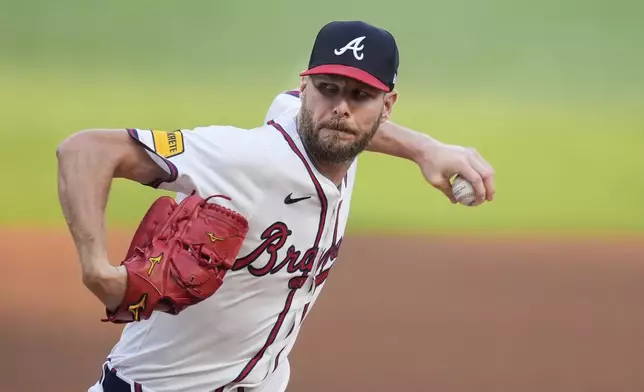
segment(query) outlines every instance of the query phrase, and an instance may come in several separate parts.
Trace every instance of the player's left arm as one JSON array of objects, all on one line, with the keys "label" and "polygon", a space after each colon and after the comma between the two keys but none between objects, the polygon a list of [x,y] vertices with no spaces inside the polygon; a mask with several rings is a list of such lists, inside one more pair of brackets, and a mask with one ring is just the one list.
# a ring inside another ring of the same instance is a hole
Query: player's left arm
[{"label": "player's left arm", "polygon": [[409,160],[415,162],[421,170],[425,178],[431,185],[440,190],[454,203],[456,203],[449,180],[458,173],[471,183],[476,193],[476,200],[477,204],[487,201],[492,201],[495,193],[494,176],[494,168],[473,148],[446,144],[435,139],[430,136],[394,123],[391,120],[383,123],[367,148],[367,151],[376,152]]},{"label": "player's left arm", "polygon": [[[493,200],[495,192],[494,177],[494,171],[491,165],[478,153],[476,149],[443,143],[426,134],[396,124],[389,120],[383,123],[367,148],[367,151],[375,152],[410,160],[418,165],[427,181],[434,187],[442,191],[452,202],[456,203],[449,180],[458,173],[471,183],[475,191],[477,204]],[[289,110],[299,109],[300,101],[300,93],[297,88],[280,94],[274,98],[265,117],[264,122],[273,119]]]}]

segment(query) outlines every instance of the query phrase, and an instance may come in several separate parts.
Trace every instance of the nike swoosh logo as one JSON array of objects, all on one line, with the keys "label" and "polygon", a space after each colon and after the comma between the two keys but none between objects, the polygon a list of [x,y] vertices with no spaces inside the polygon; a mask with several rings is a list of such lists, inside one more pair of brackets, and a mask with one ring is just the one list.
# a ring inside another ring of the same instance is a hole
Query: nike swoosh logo
[{"label": "nike swoosh logo", "polygon": [[284,203],[288,205],[289,204],[297,203],[297,202],[311,198],[311,196],[302,197],[298,198],[292,198],[292,193],[291,193],[284,199]]}]

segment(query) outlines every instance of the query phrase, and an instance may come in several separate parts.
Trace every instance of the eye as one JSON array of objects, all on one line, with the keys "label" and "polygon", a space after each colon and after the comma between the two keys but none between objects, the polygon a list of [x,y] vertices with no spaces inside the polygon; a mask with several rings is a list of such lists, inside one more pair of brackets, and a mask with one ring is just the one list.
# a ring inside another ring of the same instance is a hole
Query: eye
[{"label": "eye", "polygon": [[373,96],[371,93],[365,90],[356,89],[353,93],[354,99],[359,100],[364,100],[372,98]]},{"label": "eye", "polygon": [[320,89],[323,90],[330,92],[334,92],[338,90],[337,86],[334,85],[329,83],[320,83]]},{"label": "eye", "polygon": [[332,83],[324,82],[320,82],[315,84],[316,89],[324,96],[330,98],[334,97],[335,96],[339,93],[339,89],[337,85]]}]

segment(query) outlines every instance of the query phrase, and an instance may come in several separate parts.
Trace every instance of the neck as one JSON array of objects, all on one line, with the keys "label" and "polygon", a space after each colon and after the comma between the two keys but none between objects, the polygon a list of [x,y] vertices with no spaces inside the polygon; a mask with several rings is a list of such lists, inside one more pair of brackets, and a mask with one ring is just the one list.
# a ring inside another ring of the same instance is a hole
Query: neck
[{"label": "neck", "polygon": [[333,163],[316,161],[317,160],[309,155],[314,165],[319,172],[339,187],[341,183],[352,163],[352,162]]}]

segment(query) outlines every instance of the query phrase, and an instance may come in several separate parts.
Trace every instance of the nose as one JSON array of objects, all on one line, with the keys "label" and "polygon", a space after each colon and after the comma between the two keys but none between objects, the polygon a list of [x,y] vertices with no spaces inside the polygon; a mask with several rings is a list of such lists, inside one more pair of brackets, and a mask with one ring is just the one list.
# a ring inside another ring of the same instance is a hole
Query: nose
[{"label": "nose", "polygon": [[345,99],[339,99],[334,107],[333,112],[336,117],[347,118],[348,118],[349,114],[349,106]]}]

